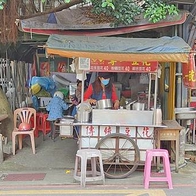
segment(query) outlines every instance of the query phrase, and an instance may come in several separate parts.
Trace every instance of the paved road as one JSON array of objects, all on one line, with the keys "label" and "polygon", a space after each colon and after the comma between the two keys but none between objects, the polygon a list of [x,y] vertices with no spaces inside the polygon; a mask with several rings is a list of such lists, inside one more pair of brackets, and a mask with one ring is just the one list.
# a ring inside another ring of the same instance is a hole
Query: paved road
[{"label": "paved road", "polygon": [[159,190],[155,189],[156,190],[150,190],[126,189],[120,189],[116,190],[112,189],[107,189],[102,190],[96,189],[89,189],[91,190],[85,189],[53,189],[47,188],[49,189],[43,188],[45,189],[41,189],[33,190],[35,189],[19,190],[4,190],[0,191],[0,195],[12,195],[16,196],[27,195],[45,195],[50,196],[50,195],[54,196],[69,195],[73,195],[77,196],[82,195],[80,196],[87,195],[104,195],[111,196],[113,195],[124,196],[166,196],[166,195],[163,190]]},{"label": "paved road", "polygon": [[[5,161],[0,166],[0,195],[22,196],[37,195],[57,196],[66,195],[82,195],[80,196],[89,195],[124,196],[196,196],[196,163],[188,162],[187,164],[180,168],[179,173],[172,172],[173,188],[175,189],[169,190],[165,182],[157,182],[150,184],[150,189],[146,190],[143,189],[143,168],[140,168],[127,178],[121,179],[106,179],[106,185],[97,182],[88,183],[85,188],[81,188],[78,182],[74,182],[73,176],[75,156],[77,149],[77,145],[75,140],[68,139],[64,140],[58,140],[54,142],[49,139],[43,141],[43,138],[37,138],[41,141],[37,141],[36,150],[36,155],[32,154],[30,144],[25,147],[21,150],[19,150],[15,156],[6,157]],[[24,180],[26,181],[14,180],[6,181],[4,177],[14,174],[20,174],[21,176],[32,173],[39,174],[44,172],[45,176],[42,180]]]},{"label": "paved road", "polygon": [[94,195],[99,196],[103,195],[108,196],[159,196],[196,196],[196,186],[194,185],[180,185],[180,184],[176,186],[171,190],[165,188],[161,189],[159,189],[155,187],[146,190],[141,187],[137,188],[138,187],[134,188],[127,187],[123,185],[117,185],[113,186],[109,185],[101,185],[92,185],[84,188],[80,188],[80,186],[72,185],[43,185],[29,186],[31,185],[25,186],[1,186],[0,193],[0,195],[10,195],[17,196],[26,195],[24,196],[33,195],[37,195],[35,196],[43,195],[52,196],[71,195],[75,196]]}]

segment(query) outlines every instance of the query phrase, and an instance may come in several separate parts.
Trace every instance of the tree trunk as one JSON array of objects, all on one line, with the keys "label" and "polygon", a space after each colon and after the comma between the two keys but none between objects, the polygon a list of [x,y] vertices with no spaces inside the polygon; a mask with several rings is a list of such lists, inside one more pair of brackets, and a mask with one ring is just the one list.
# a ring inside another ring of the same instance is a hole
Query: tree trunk
[{"label": "tree trunk", "polygon": [[12,111],[9,103],[5,94],[0,87],[0,115],[5,114],[9,115],[8,116],[7,118],[1,121],[0,128],[0,133],[4,136],[8,138],[8,141],[11,141],[11,136],[13,129],[13,111]]}]

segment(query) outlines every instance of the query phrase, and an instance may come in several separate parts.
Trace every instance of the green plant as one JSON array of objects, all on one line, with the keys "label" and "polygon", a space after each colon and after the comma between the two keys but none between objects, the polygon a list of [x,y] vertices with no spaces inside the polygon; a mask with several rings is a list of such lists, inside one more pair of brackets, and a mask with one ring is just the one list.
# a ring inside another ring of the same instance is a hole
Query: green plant
[{"label": "green plant", "polygon": [[5,0],[0,0],[0,9],[1,11],[4,7],[4,3],[5,5],[7,1]]},{"label": "green plant", "polygon": [[107,7],[111,7],[114,11],[115,7],[113,3],[113,0],[103,0],[101,5],[103,8]]},{"label": "green plant", "polygon": [[[121,24],[125,25],[129,25],[135,21],[135,17],[143,13],[145,18],[154,23],[158,22],[163,19],[165,19],[167,15],[177,15],[179,11],[177,7],[175,5],[169,4],[169,0],[123,0],[125,1],[119,0],[81,0],[81,2],[89,3],[90,1],[92,4],[92,13],[100,16],[110,17],[108,18],[112,19],[111,25],[117,26]],[[0,10],[2,10],[7,2],[7,0],[0,0]],[[69,3],[72,1],[70,0],[64,0],[65,3]],[[42,0],[43,3],[47,0]]]},{"label": "green plant", "polygon": [[171,15],[177,15],[179,11],[178,11],[177,7],[173,5],[169,5],[164,2],[165,1],[151,0],[147,0],[145,5],[144,14],[144,18],[148,18],[148,20],[154,23],[158,22],[163,19],[165,19],[168,14]]},{"label": "green plant", "polygon": [[102,0],[102,4],[100,4],[100,0],[91,0],[92,2],[93,9],[92,10],[93,13],[99,15],[103,13],[107,16],[114,18],[113,23],[114,26],[118,26],[119,24],[123,24],[127,25],[133,22],[134,22],[134,18],[135,16],[140,14],[142,10],[140,6],[134,2],[136,1],[134,0],[127,0],[122,2],[121,0],[107,0]]},{"label": "green plant", "polygon": [[117,26],[121,24],[126,25],[128,25],[135,22],[135,17],[143,13],[145,18],[154,23],[158,22],[163,19],[165,19],[168,14],[171,15],[177,15],[178,13],[178,8],[174,5],[168,4],[168,0],[147,0],[143,1],[135,0],[128,0],[124,1],[120,0],[102,0],[100,4],[100,0],[91,0],[93,8],[92,7],[92,12],[95,14],[99,15],[104,13],[107,18],[107,16],[113,18],[112,25]]}]

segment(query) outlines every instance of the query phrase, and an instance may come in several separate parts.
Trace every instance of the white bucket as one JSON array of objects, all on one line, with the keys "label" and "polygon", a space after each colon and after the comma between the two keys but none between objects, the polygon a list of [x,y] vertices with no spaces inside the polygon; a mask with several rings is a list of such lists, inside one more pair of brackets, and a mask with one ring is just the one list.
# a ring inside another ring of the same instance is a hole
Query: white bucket
[{"label": "white bucket", "polygon": [[161,109],[157,109],[155,110],[156,114],[155,123],[157,125],[161,125],[162,123],[162,110]]}]

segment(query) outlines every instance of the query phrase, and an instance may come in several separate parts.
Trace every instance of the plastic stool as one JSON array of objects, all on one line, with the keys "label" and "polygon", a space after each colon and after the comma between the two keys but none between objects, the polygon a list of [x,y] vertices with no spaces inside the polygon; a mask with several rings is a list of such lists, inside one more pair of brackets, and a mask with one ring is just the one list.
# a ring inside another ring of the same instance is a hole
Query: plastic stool
[{"label": "plastic stool", "polygon": [[36,124],[35,137],[38,137],[39,135],[39,131],[42,131],[43,133],[43,141],[45,138],[46,134],[50,132],[51,130],[50,122],[48,120],[47,122],[48,114],[46,113],[37,113],[36,116],[36,122],[37,122]]},{"label": "plastic stool", "polygon": [[[171,174],[170,166],[169,157],[168,151],[164,149],[153,149],[149,150],[146,150],[146,158],[144,172],[144,188],[147,189],[149,188],[149,182],[152,181],[167,181],[169,188],[169,189],[173,189]],[[159,173],[158,172],[159,176],[152,176],[151,169],[151,165],[153,157],[162,157],[163,159],[163,165],[164,173]]]},{"label": "plastic stool", "polygon": [[[105,177],[103,168],[102,157],[100,151],[96,149],[82,149],[77,151],[75,162],[74,179],[78,181],[80,181],[80,185],[84,187],[85,187],[86,183],[86,182],[93,181],[97,181],[102,180],[104,185],[105,183]],[[87,162],[90,158],[91,162],[91,169],[90,171],[88,170],[87,172]],[[98,166],[100,170],[101,171],[97,171],[97,167],[95,166]],[[99,166],[96,161],[98,158],[99,162]]]}]

